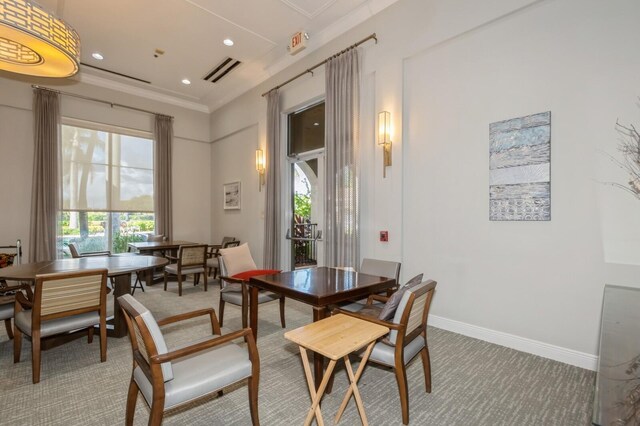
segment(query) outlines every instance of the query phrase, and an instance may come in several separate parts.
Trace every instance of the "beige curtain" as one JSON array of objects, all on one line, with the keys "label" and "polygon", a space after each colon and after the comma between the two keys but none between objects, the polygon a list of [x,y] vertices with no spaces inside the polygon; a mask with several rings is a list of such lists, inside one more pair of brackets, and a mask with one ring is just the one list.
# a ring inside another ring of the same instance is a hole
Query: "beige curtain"
[{"label": "beige curtain", "polygon": [[160,235],[164,235],[169,241],[173,239],[172,200],[172,153],[173,131],[173,117],[155,114],[154,137],[155,144],[154,151],[154,204],[156,228],[155,232]]},{"label": "beige curtain", "polygon": [[359,97],[360,77],[360,54],[358,49],[353,49],[328,61],[326,65],[325,143],[326,159],[326,172],[325,242],[325,265],[330,266],[341,266],[358,268],[359,264],[359,189],[358,160]]},{"label": "beige curtain", "polygon": [[58,213],[60,205],[59,144],[60,114],[58,93],[48,90],[34,89],[33,114],[34,118],[34,156],[29,243],[29,260],[33,262],[54,260],[57,256],[56,232],[58,224]]},{"label": "beige curtain", "polygon": [[278,89],[274,89],[267,94],[267,139],[265,157],[266,155],[266,195],[265,218],[264,259],[263,264],[266,269],[280,269],[281,229],[281,172],[280,163],[281,159],[280,140],[280,100]]}]

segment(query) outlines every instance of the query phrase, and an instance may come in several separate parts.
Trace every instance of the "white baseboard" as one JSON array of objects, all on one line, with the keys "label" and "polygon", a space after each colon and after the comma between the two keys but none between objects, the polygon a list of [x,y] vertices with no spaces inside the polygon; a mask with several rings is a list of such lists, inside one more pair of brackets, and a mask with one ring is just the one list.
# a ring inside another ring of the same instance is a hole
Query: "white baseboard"
[{"label": "white baseboard", "polygon": [[542,342],[470,324],[433,315],[429,315],[428,325],[431,326],[485,341],[510,348],[586,369],[595,371],[597,367],[597,356]]}]

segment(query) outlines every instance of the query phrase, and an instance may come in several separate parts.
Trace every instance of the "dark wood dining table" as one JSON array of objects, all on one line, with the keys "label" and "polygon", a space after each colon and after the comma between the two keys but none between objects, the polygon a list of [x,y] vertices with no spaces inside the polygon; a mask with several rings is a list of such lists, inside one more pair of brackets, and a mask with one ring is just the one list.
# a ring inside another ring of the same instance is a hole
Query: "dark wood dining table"
[{"label": "dark wood dining table", "polygon": [[154,268],[166,265],[168,260],[162,257],[138,255],[131,254],[123,256],[98,256],[69,259],[62,259],[50,261],[19,264],[0,269],[0,279],[15,281],[22,281],[35,282],[36,275],[43,274],[91,269],[100,269],[107,268],[109,277],[114,277],[114,288],[112,292],[114,297],[114,306],[113,329],[108,329],[108,334],[113,337],[123,337],[127,335],[127,329],[125,319],[120,310],[117,298],[122,295],[130,292],[132,272],[142,272],[152,275]]},{"label": "dark wood dining table", "polygon": [[[257,341],[258,333],[258,307],[257,298],[259,289],[271,291],[302,302],[311,305],[313,310],[313,322],[326,318],[329,312],[329,305],[365,298],[371,294],[378,293],[395,286],[397,281],[393,278],[370,275],[340,268],[318,267],[297,270],[270,275],[251,277],[249,282],[250,302],[250,326]],[[314,353],[314,379],[317,390],[323,375],[324,356]]]},{"label": "dark wood dining table", "polygon": [[180,240],[173,240],[171,241],[147,242],[136,242],[128,243],[128,247],[129,251],[136,251],[143,255],[147,254],[151,254],[157,251],[169,251],[173,256],[181,245],[192,245],[197,244],[192,242]]}]

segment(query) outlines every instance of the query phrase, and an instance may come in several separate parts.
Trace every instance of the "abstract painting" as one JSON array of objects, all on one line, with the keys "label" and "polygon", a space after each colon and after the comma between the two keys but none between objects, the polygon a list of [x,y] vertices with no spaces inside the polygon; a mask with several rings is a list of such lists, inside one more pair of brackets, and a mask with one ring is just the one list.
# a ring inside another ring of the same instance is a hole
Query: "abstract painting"
[{"label": "abstract painting", "polygon": [[241,199],[241,182],[234,182],[232,183],[228,183],[223,185],[224,199],[224,209],[240,209]]},{"label": "abstract painting", "polygon": [[490,124],[490,221],[550,221],[550,147],[551,113],[550,111]]}]

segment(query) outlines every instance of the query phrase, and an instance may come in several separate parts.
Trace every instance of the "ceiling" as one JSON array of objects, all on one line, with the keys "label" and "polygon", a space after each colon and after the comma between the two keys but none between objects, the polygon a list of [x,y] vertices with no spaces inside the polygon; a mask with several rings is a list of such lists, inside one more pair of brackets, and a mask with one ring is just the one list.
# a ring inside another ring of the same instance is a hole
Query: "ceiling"
[{"label": "ceiling", "polygon": [[[397,0],[108,0],[37,0],[44,8],[54,13],[76,29],[81,39],[81,71],[76,78],[87,83],[119,90],[205,112],[210,112],[225,104],[349,29],[369,18]],[[215,83],[202,79],[229,57],[242,62]],[[309,36],[306,49],[294,55],[289,54],[287,48],[290,37],[298,31],[306,31]],[[235,45],[228,47],[222,43],[225,38],[233,39]],[[98,61],[91,56],[96,51],[105,58]],[[185,78],[191,81],[190,86],[180,82]],[[111,72],[91,68],[98,67]]]}]

